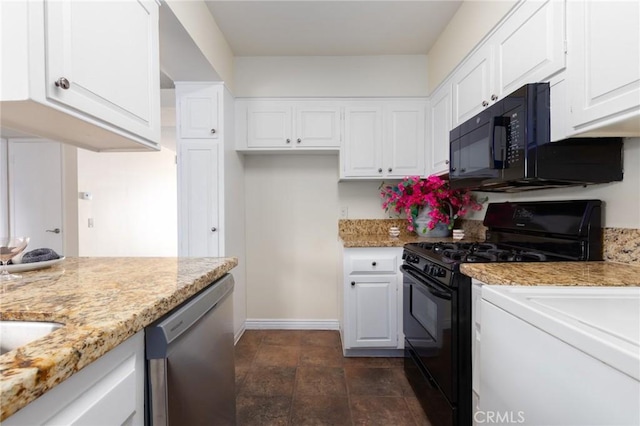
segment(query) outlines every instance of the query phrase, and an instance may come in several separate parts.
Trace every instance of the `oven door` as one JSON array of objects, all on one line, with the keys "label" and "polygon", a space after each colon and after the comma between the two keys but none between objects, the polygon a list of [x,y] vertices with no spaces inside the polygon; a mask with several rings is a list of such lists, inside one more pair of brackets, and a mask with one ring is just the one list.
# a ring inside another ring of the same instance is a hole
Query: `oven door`
[{"label": "oven door", "polygon": [[451,328],[456,326],[455,318],[452,312],[452,306],[456,306],[455,299],[457,295],[455,289],[445,287],[428,277],[421,271],[410,265],[401,266],[403,274],[404,296],[403,317],[403,329],[405,337],[420,365],[431,377],[452,406],[457,403],[457,394],[454,381],[456,376],[454,369],[457,346],[456,341],[457,333]]}]

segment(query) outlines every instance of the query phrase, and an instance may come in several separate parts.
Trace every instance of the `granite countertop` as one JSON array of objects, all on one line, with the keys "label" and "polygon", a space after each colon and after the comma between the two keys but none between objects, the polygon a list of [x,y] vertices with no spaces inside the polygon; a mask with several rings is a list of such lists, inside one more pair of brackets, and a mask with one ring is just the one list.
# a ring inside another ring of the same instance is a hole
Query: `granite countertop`
[{"label": "granite countertop", "polygon": [[489,263],[477,264],[467,263],[460,265],[461,272],[488,284],[499,285],[546,286],[558,285],[563,286],[640,286],[640,266],[622,263],[602,261],[596,262],[565,262],[523,263]]},{"label": "granite countertop", "polygon": [[418,242],[429,242],[433,243],[440,242],[477,242],[482,241],[481,239],[467,238],[460,240],[455,240],[450,237],[428,238],[415,235],[402,234],[398,237],[391,237],[387,234],[344,234],[340,236],[344,248],[369,247],[403,247],[404,244]]},{"label": "granite countertop", "polygon": [[22,273],[23,280],[1,284],[0,319],[13,320],[53,321],[63,323],[63,327],[36,341],[0,356],[0,422],[73,374],[97,359],[235,267],[238,262],[236,258],[68,258],[49,269]]}]

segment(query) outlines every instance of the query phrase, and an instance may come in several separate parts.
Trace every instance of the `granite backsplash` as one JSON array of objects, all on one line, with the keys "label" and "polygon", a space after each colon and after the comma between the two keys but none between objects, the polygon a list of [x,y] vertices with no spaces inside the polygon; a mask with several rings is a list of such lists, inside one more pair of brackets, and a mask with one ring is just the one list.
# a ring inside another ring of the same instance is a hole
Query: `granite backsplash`
[{"label": "granite backsplash", "polygon": [[[625,263],[640,266],[640,229],[618,228],[604,228],[603,233],[603,258],[607,261]],[[406,228],[406,220],[402,219],[341,219],[339,222],[339,235],[368,234],[387,234],[390,227],[395,226],[399,227],[402,234],[411,234]],[[460,223],[465,232],[466,237],[477,238],[483,239],[487,228],[484,226],[480,220],[461,220]]]}]

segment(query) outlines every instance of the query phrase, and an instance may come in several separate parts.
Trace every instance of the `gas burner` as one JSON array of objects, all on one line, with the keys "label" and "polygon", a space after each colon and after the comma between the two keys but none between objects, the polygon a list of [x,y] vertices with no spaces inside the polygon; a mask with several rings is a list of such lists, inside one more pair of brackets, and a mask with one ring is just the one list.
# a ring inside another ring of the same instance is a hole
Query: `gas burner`
[{"label": "gas burner", "polygon": [[470,253],[465,256],[463,260],[464,262],[473,263],[495,262],[499,260],[496,255],[490,253],[484,252],[477,252],[475,253]]},{"label": "gas burner", "polygon": [[432,250],[436,253],[442,254],[447,250],[458,250],[457,244],[453,243],[437,243],[433,246]]},{"label": "gas burner", "polygon": [[541,253],[533,252],[521,252],[514,255],[514,261],[525,262],[539,261],[543,261],[547,260],[547,256]]},{"label": "gas burner", "polygon": [[497,249],[490,249],[486,250],[486,253],[496,256],[497,260],[502,262],[509,261],[514,261],[515,259],[515,254],[511,251],[509,250],[499,249],[495,248]]},{"label": "gas burner", "polygon": [[472,248],[472,251],[477,252],[483,252],[491,250],[496,250],[498,249],[497,244],[484,242],[485,243],[474,243]]},{"label": "gas burner", "polygon": [[443,250],[442,254],[445,258],[450,259],[454,261],[459,261],[463,260],[466,255],[468,254],[468,250],[464,249],[447,249]]}]

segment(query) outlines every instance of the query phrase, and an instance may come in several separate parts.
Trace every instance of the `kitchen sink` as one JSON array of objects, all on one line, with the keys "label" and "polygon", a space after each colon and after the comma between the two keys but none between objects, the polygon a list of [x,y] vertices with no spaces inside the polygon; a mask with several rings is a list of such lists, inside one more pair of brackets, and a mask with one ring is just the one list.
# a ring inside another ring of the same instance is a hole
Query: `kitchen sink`
[{"label": "kitchen sink", "polygon": [[64,326],[64,324],[53,322],[25,321],[10,321],[4,320],[0,322],[0,354],[3,354],[40,338]]}]

